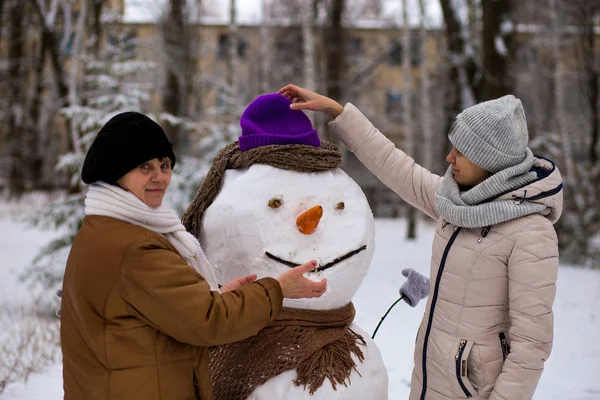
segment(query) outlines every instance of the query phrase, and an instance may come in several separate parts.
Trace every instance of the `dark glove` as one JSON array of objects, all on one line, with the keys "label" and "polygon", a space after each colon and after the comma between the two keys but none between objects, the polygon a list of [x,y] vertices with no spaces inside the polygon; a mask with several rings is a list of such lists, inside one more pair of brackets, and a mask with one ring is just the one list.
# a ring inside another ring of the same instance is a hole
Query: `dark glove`
[{"label": "dark glove", "polygon": [[427,297],[429,295],[430,283],[429,279],[411,268],[402,269],[402,275],[408,278],[402,285],[400,289],[400,294],[403,298],[411,307],[415,307],[420,300]]}]

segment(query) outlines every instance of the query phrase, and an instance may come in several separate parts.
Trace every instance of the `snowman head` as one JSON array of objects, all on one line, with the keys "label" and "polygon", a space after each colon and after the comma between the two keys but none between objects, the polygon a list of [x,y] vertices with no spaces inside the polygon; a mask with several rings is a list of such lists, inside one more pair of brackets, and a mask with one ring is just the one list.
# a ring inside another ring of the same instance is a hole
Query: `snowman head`
[{"label": "snowman head", "polygon": [[314,259],[319,261],[319,269],[305,275],[310,279],[319,280],[325,277],[328,281],[327,291],[320,298],[308,299],[286,299],[283,305],[287,307],[313,309],[333,309],[342,307],[349,303],[356,292],[368,270],[374,250],[374,228],[373,217],[367,201],[360,187],[341,169],[315,173],[302,173],[258,164],[242,170],[227,170],[220,193],[204,214],[200,240],[220,282],[224,283],[241,276],[257,273],[258,277],[277,277],[292,267]]},{"label": "snowman head", "polygon": [[347,305],[355,294],[366,273],[374,251],[374,227],[372,214],[364,194],[358,185],[340,169],[342,156],[335,145],[320,140],[310,121],[303,112],[290,110],[291,102],[282,95],[271,94],[258,97],[247,108],[241,118],[242,135],[237,142],[226,146],[215,159],[194,201],[182,219],[186,228],[198,237],[213,267],[220,284],[248,274],[256,274],[260,277],[277,277],[291,268],[315,258],[319,263],[318,270],[305,275],[312,280],[328,279],[327,292],[318,299],[284,300],[284,306],[311,309],[335,309]]}]

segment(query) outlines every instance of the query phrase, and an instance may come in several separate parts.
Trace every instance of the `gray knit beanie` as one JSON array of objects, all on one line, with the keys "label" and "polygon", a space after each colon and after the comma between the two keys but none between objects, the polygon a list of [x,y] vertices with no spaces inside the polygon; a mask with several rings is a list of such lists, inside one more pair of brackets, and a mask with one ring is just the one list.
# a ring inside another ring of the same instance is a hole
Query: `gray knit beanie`
[{"label": "gray knit beanie", "polygon": [[456,149],[476,165],[492,174],[520,163],[525,159],[528,140],[528,131],[524,111],[520,100],[511,95],[507,95],[497,99],[480,103],[466,109],[457,116],[449,132],[449,139]]}]

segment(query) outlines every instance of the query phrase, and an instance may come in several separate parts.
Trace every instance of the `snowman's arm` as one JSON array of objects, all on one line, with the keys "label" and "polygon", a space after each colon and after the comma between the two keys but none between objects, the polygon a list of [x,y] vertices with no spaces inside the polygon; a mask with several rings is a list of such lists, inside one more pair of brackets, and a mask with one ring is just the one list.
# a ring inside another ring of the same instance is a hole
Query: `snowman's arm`
[{"label": "snowman's arm", "polygon": [[198,346],[210,346],[237,341],[254,335],[279,314],[282,305],[283,297],[279,283],[271,278],[265,278],[244,286],[232,292],[221,294],[210,290],[208,283],[176,253],[154,239],[145,239],[132,244],[126,252],[121,267],[121,275],[118,283],[120,293],[127,305],[128,311],[147,324],[178,341]]},{"label": "snowman's arm", "polygon": [[387,138],[352,104],[348,103],[341,114],[337,118],[330,122],[330,127],[350,150],[357,156],[360,161],[388,187],[395,192],[405,201],[424,212],[433,218],[438,219],[439,215],[435,207],[435,192],[441,184],[443,178],[416,164],[414,160],[405,153],[397,148],[394,143]]}]

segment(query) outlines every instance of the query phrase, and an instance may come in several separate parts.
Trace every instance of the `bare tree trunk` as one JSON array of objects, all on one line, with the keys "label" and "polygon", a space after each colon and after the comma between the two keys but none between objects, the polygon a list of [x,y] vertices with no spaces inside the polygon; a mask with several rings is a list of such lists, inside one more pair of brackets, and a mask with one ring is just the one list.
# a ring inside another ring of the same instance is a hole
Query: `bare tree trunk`
[{"label": "bare tree trunk", "polygon": [[25,42],[25,32],[23,24],[25,12],[24,3],[20,0],[10,0],[9,7],[9,20],[10,20],[8,37],[9,89],[9,101],[10,109],[7,127],[8,133],[7,137],[10,151],[10,160],[8,185],[11,196],[19,197],[25,192],[25,176],[24,171],[26,167],[23,157],[23,151],[24,147],[22,131],[22,122],[24,117],[23,100],[22,96],[23,90],[24,79],[22,67],[23,49]]},{"label": "bare tree trunk", "polygon": [[448,60],[449,58],[447,80],[448,84],[444,107],[445,117],[443,131],[448,132],[457,114],[467,107],[476,103],[474,88],[478,72],[478,69],[474,54],[469,48],[467,32],[459,17],[459,10],[455,9],[455,2],[452,0],[440,0],[444,20],[447,52]]},{"label": "bare tree trunk", "polygon": [[269,79],[271,68],[271,30],[269,24],[269,9],[267,0],[262,0],[262,13],[263,19],[260,28],[260,45],[259,49],[260,55],[260,82],[259,86],[261,93],[267,93],[270,87],[269,83]]},{"label": "bare tree trunk", "polygon": [[431,87],[429,65],[429,53],[426,48],[428,36],[426,25],[426,17],[427,19],[425,0],[419,0],[420,18],[420,26],[421,50],[422,58],[420,66],[421,83],[420,100],[420,109],[421,126],[424,146],[423,147],[423,161],[422,165],[427,169],[432,171],[434,162],[432,117],[430,93]]},{"label": "bare tree trunk", "polygon": [[478,86],[476,95],[478,102],[494,99],[513,92],[513,86],[511,77],[509,76],[508,65],[509,56],[512,46],[512,35],[502,32],[502,25],[503,21],[508,21],[512,11],[511,6],[511,0],[482,0],[483,15],[482,50],[483,78],[481,82]]},{"label": "bare tree trunk", "polygon": [[[415,157],[414,150],[414,134],[412,102],[412,98],[414,94],[413,85],[411,48],[411,30],[409,26],[408,7],[408,0],[402,0],[403,49],[403,77],[404,81],[403,88],[403,96],[402,96],[404,116],[404,142],[402,146],[406,153],[411,157]],[[406,239],[411,240],[416,239],[416,212],[413,206],[407,205],[407,226]]]},{"label": "bare tree trunk", "polygon": [[[5,1],[4,0],[0,0],[0,32],[2,32],[3,26],[3,22]],[[1,41],[4,35],[0,35],[0,44],[1,42]]]},{"label": "bare tree trunk", "polygon": [[[316,76],[316,47],[315,34],[317,14],[318,0],[312,0],[310,7],[304,10],[302,26],[303,44],[303,56],[304,86],[311,91],[317,91]],[[316,122],[316,113],[312,113],[309,115],[314,125]]]},{"label": "bare tree trunk", "polygon": [[583,20],[581,26],[584,34],[582,46],[583,55],[583,70],[585,77],[583,81],[583,91],[585,94],[591,114],[590,120],[591,130],[589,154],[589,159],[593,167],[596,166],[600,159],[600,150],[598,146],[600,138],[600,110],[598,105],[599,97],[599,92],[598,88],[600,73],[597,61],[598,57],[595,28],[595,19],[600,11],[600,1],[595,4],[589,2],[582,4],[585,8],[582,13]]},{"label": "bare tree trunk", "polygon": [[[79,75],[80,67],[79,62],[83,47],[83,42],[85,35],[85,28],[87,17],[88,3],[83,1],[79,10],[79,14],[73,44],[69,75],[69,104],[72,106],[80,104],[78,89],[79,85]],[[84,152],[84,145],[76,124],[72,118],[70,124],[75,153],[80,154]],[[78,185],[76,185],[70,189],[77,192],[78,189]]]},{"label": "bare tree trunk", "polygon": [[235,108],[234,97],[235,99],[237,89],[236,74],[238,43],[238,36],[237,13],[236,0],[230,0],[229,19],[228,35],[229,45],[229,55],[227,59],[226,70],[226,82],[227,86],[226,91],[227,113],[230,118],[233,118],[235,114]]},{"label": "bare tree trunk", "polygon": [[440,0],[445,24],[445,29],[451,67],[451,82],[454,82],[457,95],[457,102],[460,102],[460,107],[454,110],[454,114],[451,119],[460,111],[476,102],[474,90],[478,70],[474,55],[467,40],[471,38],[465,35],[467,31],[459,17],[459,11],[452,0]]},{"label": "bare tree trunk", "polygon": [[[323,39],[325,47],[326,69],[326,74],[325,90],[326,96],[341,102],[342,89],[341,83],[345,62],[344,52],[345,48],[345,37],[342,22],[342,18],[345,6],[345,0],[331,0],[329,12],[329,24],[325,30]],[[332,140],[327,129],[325,139]]]},{"label": "bare tree trunk", "polygon": [[564,125],[565,119],[565,113],[563,100],[565,95],[562,84],[563,80],[561,65],[561,43],[562,37],[561,32],[560,13],[558,3],[559,0],[549,0],[550,10],[552,14],[552,29],[553,35],[552,39],[553,49],[554,73],[554,107],[555,125],[558,131],[562,141],[564,158],[565,174],[568,182],[572,183],[576,182],[576,170],[574,162],[571,139],[568,131]]},{"label": "bare tree trunk", "polygon": [[479,54],[481,40],[479,40],[481,32],[481,23],[479,13],[481,0],[467,0],[468,16],[469,37],[472,38],[472,43],[473,51],[477,54]]},{"label": "bare tree trunk", "polygon": [[95,37],[94,48],[94,52],[96,55],[100,54],[103,34],[101,17],[102,17],[103,8],[107,0],[92,0],[92,21],[93,33]]},{"label": "bare tree trunk", "polygon": [[43,33],[40,33],[40,45],[39,54],[34,59],[34,69],[32,77],[32,83],[33,89],[29,106],[27,135],[28,139],[26,143],[30,175],[34,187],[38,187],[42,177],[42,171],[43,159],[40,146],[40,134],[41,104],[44,87],[43,75],[46,55],[47,51],[43,37]]},{"label": "bare tree trunk", "polygon": [[316,13],[315,0],[313,0],[311,9],[305,10],[303,17],[302,33],[303,35],[303,46],[304,86],[311,91],[316,91],[316,69],[315,46],[315,30],[317,14]]},{"label": "bare tree trunk", "polygon": [[[42,37],[42,44],[47,50],[47,55],[50,56],[50,64],[54,75],[59,97],[57,107],[65,107],[69,106],[69,88],[66,81],[66,76],[62,60],[60,56],[60,51],[59,42],[52,27],[49,26],[45,16],[37,0],[30,0],[29,2],[41,21]],[[69,121],[65,121],[65,129],[69,143],[70,150],[76,151],[77,146],[77,142],[74,137]]]},{"label": "bare tree trunk", "polygon": [[[571,182],[571,187],[574,194],[578,220],[577,233],[577,253],[584,255],[593,266],[595,257],[600,257],[600,246],[594,244],[590,239],[597,235],[600,229],[600,209],[598,203],[600,196],[600,165],[598,161],[598,129],[599,117],[598,102],[599,98],[598,87],[598,80],[599,76],[595,32],[595,24],[597,15],[600,10],[600,1],[596,0],[588,1],[572,1],[565,5],[568,9],[568,13],[575,17],[575,25],[581,29],[581,35],[577,35],[579,42],[577,47],[580,51],[580,59],[584,76],[580,79],[582,92],[589,109],[589,142],[585,143],[590,147],[584,161],[578,160],[573,160],[576,182]],[[569,139],[571,135],[566,135],[565,140]]]},{"label": "bare tree trunk", "polygon": [[[163,99],[163,110],[168,113],[174,116],[180,116],[184,114],[187,102],[187,93],[184,88],[190,88],[184,80],[189,72],[189,39],[186,34],[186,23],[185,16],[186,0],[170,0],[168,16],[163,27],[164,35],[165,50],[167,55],[167,72],[165,92]],[[168,136],[176,148],[181,142],[181,130],[179,125],[173,124],[168,120],[163,123]]]},{"label": "bare tree trunk", "polygon": [[552,41],[554,68],[554,107],[555,125],[561,141],[562,147],[563,162],[565,173],[564,178],[566,208],[571,208],[572,220],[569,224],[565,218],[562,222],[567,224],[567,230],[570,234],[566,241],[572,252],[576,252],[585,256],[588,252],[587,239],[584,232],[586,224],[585,219],[585,206],[582,192],[576,189],[580,182],[577,167],[574,159],[573,148],[569,130],[565,125],[566,112],[564,107],[565,93],[562,84],[564,80],[561,68],[561,46],[562,36],[561,15],[563,11],[559,7],[558,0],[549,0],[552,25]]}]

